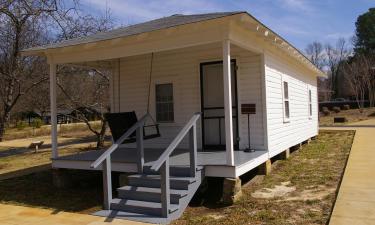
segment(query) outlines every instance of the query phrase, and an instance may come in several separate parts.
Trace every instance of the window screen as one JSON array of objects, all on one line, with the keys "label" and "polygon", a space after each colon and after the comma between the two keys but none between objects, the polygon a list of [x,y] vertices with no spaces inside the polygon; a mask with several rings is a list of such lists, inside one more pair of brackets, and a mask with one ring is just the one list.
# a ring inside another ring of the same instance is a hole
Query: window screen
[{"label": "window screen", "polygon": [[173,85],[170,83],[166,84],[157,84],[155,88],[156,94],[156,120],[159,122],[173,122],[174,120],[174,115],[173,94]]},{"label": "window screen", "polygon": [[308,92],[309,96],[309,117],[312,117],[312,94],[310,88],[309,90],[309,94]]},{"label": "window screen", "polygon": [[289,97],[288,82],[284,81],[283,84],[283,93],[284,113],[284,117],[285,119],[289,119],[290,117],[290,110],[289,101]]}]

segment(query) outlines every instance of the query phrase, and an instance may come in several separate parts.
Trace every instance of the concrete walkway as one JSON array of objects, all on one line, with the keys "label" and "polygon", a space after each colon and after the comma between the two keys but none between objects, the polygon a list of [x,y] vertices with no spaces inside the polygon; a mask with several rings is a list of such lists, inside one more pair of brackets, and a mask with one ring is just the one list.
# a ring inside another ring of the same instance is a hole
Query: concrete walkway
[{"label": "concrete walkway", "polygon": [[350,124],[350,127],[337,127],[323,128],[329,130],[356,130],[355,136],[351,151],[334,208],[330,221],[330,225],[347,225],[375,224],[375,119],[373,119]]},{"label": "concrete walkway", "polygon": [[147,225],[144,223],[114,219],[115,220],[106,221],[106,218],[82,214],[63,212],[55,212],[51,210],[19,206],[0,204],[0,224],[3,225]]}]

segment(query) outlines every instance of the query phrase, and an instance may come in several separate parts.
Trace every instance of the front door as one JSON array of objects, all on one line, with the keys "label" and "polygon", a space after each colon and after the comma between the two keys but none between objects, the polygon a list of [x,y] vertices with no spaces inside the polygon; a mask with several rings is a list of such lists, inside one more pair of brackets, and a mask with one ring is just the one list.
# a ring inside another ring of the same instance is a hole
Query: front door
[{"label": "front door", "polygon": [[[224,102],[223,70],[223,65],[221,61],[217,62],[201,63],[201,95],[202,119],[202,136],[203,148],[207,150],[225,150],[225,146],[226,142],[225,137],[225,125]],[[231,60],[231,72],[232,78],[231,82],[232,98],[233,130],[233,135],[235,148],[238,148],[238,123],[237,100],[236,69],[236,64],[235,60]]]}]

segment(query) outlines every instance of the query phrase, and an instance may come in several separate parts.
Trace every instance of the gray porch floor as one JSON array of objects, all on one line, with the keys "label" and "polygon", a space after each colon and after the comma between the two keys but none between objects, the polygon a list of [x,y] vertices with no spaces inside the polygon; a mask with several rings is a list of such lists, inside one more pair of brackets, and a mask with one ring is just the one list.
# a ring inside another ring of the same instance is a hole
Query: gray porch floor
[{"label": "gray porch floor", "polygon": [[[204,152],[198,152],[197,158],[198,162],[198,165],[207,166],[205,165],[220,166],[226,166],[226,151],[206,151]],[[112,152],[111,161],[114,163],[136,163],[136,149],[130,148],[120,148],[113,153]],[[95,150],[77,154],[62,156],[52,160],[57,161],[62,160],[65,161],[86,161],[92,162],[96,160],[105,150]],[[234,151],[234,166],[239,166],[248,162],[254,160],[263,155],[267,153],[267,151],[258,151],[252,152]],[[187,150],[179,149],[175,150],[170,159],[170,165],[180,166],[189,164],[189,154]],[[165,149],[146,149],[144,154],[145,158],[145,165],[151,165],[153,161],[157,160],[162,153]]]}]

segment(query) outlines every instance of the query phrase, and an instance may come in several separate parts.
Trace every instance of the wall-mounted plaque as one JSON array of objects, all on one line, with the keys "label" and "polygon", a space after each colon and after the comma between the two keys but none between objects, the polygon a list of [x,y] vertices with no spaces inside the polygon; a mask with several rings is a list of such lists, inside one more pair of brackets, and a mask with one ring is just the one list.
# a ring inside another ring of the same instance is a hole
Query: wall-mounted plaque
[{"label": "wall-mounted plaque", "polygon": [[241,113],[244,114],[256,114],[256,104],[241,104]]}]

